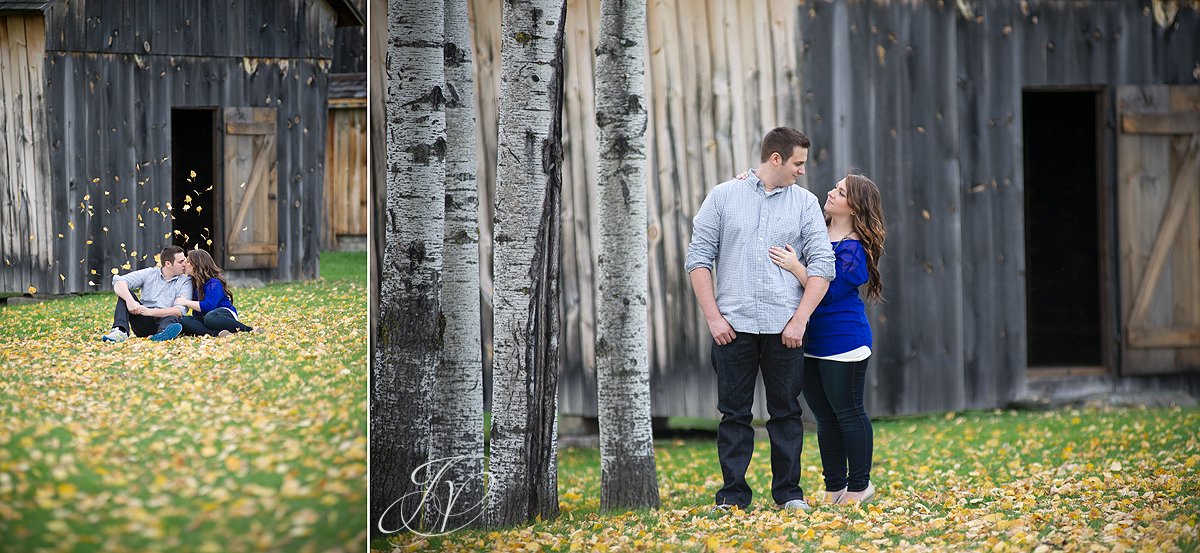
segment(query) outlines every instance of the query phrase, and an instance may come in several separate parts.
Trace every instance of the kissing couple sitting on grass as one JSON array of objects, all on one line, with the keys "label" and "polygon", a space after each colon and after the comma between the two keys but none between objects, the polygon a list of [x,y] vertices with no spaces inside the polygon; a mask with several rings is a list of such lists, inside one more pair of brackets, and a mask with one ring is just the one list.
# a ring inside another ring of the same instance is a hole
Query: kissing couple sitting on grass
[{"label": "kissing couple sitting on grass", "polygon": [[[183,334],[225,337],[237,332],[253,332],[253,328],[241,323],[233,303],[233,295],[219,268],[208,252],[197,248],[186,253],[181,247],[172,245],[163,248],[159,255],[160,265],[113,276],[113,288],[117,298],[111,330],[101,338],[105,342],[121,342],[128,338],[130,333],[156,341],[171,340]],[[141,301],[133,292],[140,289],[142,296]]]}]

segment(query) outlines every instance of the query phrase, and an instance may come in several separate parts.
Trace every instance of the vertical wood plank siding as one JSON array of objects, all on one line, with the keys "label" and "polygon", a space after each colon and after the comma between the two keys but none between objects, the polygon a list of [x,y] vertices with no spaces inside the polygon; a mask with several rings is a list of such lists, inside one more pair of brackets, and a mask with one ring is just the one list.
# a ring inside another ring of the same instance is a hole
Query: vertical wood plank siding
[{"label": "vertical wood plank siding", "polygon": [[365,100],[359,105],[348,105],[344,107],[330,107],[328,114],[328,139],[326,143],[326,226],[322,243],[327,250],[337,248],[339,235],[366,236],[367,232],[367,109]]},{"label": "vertical wood plank siding", "polygon": [[[0,16],[0,290],[26,292],[31,286],[40,292],[50,283],[59,282],[54,266],[54,244],[57,239],[54,228],[51,199],[45,189],[51,170],[48,152],[49,139],[45,106],[44,67],[45,38],[43,18],[39,16]],[[58,231],[69,235],[69,230]]]},{"label": "vertical wood plank siding", "polygon": [[[1196,84],[1200,21],[1195,8],[1184,4],[1166,28],[1155,22],[1151,1],[1034,1],[968,0],[964,2],[657,0],[649,4],[647,67],[650,321],[653,413],[657,416],[715,416],[715,389],[708,354],[709,337],[681,267],[695,213],[710,187],[755,164],[760,135],[774,125],[794,125],[813,137],[809,174],[801,183],[821,197],[850,165],[864,169],[882,188],[890,236],[882,268],[888,302],[869,311],[875,334],[867,407],[875,415],[1003,406],[1023,390],[1027,360],[1021,101],[1023,88],[1078,86],[1102,88],[1111,107],[1116,84]],[[560,407],[563,414],[595,416],[594,329],[594,138],[591,68],[598,0],[570,0],[568,14],[564,194],[563,331]],[[481,277],[485,320],[490,308],[490,199],[494,190],[496,95],[500,0],[472,0],[480,132]],[[1177,387],[1200,392],[1200,378],[1181,376],[1119,380],[1119,387]],[[1111,137],[1102,144],[1106,194],[1112,196],[1116,153]],[[1114,207],[1108,197],[1106,242],[1115,244]],[[1116,282],[1115,262],[1103,268]],[[1115,324],[1104,338],[1119,340]]]},{"label": "vertical wood plank siding", "polygon": [[134,267],[147,266],[172,229],[166,205],[171,201],[171,108],[272,107],[278,110],[278,191],[279,267],[238,272],[240,276],[272,280],[310,279],[317,277],[324,202],[324,149],[327,123],[326,93],[335,33],[335,14],[327,3],[301,0],[269,2],[217,2],[186,0],[167,4],[150,0],[123,2],[88,2],[61,0],[46,11],[45,91],[49,143],[45,145],[52,174],[37,185],[51,204],[55,238],[52,267],[31,279],[40,292],[63,293],[109,289],[111,270],[127,261]]},{"label": "vertical wood plank siding", "polygon": [[[708,334],[682,267],[691,233],[691,220],[709,188],[756,164],[761,136],[774,125],[801,126],[801,97],[796,5],[792,2],[693,2],[669,0],[648,5],[647,101],[648,117],[648,228],[629,231],[647,233],[650,250],[650,293],[652,397],[654,415],[712,416],[715,412],[715,387],[708,358]],[[599,0],[569,0],[566,35],[567,63],[564,92],[563,303],[560,390],[561,413],[596,416],[594,341],[595,337],[596,195],[593,59],[599,15]],[[490,316],[491,201],[494,185],[500,1],[471,0],[480,134],[481,276],[485,320]],[[484,344],[491,324],[484,320]]]},{"label": "vertical wood plank siding", "polygon": [[[1050,1],[1019,3],[992,1],[965,2],[972,12],[969,19],[951,2],[803,2],[800,34],[804,41],[804,72],[823,77],[807,81],[805,111],[817,154],[808,178],[818,192],[827,191],[848,165],[861,166],[881,185],[890,234],[882,270],[889,301],[872,313],[877,345],[870,372],[869,411],[880,414],[1001,406],[1020,392],[1027,364],[1021,104],[1023,88],[1102,87],[1111,105],[1115,86],[1128,83],[1196,84],[1200,44],[1193,40],[1200,28],[1196,10],[1184,7],[1166,30],[1154,22],[1150,2],[1087,2]],[[1178,386],[1195,391],[1200,388],[1195,377],[1144,378],[1140,387]],[[1110,179],[1115,171],[1116,150],[1109,138],[1101,155]],[[1101,216],[1111,221],[1115,209]],[[1104,339],[1118,340],[1114,331]]]}]

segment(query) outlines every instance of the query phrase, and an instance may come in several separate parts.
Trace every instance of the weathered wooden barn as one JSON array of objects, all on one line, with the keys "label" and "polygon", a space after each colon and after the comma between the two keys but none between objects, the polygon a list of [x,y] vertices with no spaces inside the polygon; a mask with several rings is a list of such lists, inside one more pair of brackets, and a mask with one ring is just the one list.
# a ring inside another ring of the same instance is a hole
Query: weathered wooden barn
[{"label": "weathered wooden barn", "polygon": [[[1200,202],[1196,163],[1200,162],[1200,17],[1195,4],[1169,1],[969,0],[950,1],[666,0],[649,3],[647,88],[649,154],[651,371],[654,416],[717,416],[708,334],[682,268],[694,214],[710,187],[755,164],[760,135],[775,125],[795,125],[815,140],[804,185],[822,198],[850,165],[861,168],[882,186],[890,234],[882,267],[888,301],[870,312],[877,343],[869,374],[868,409],[875,415],[1000,407],[1044,383],[1079,389],[1086,384],[1112,390],[1174,388],[1200,395]],[[596,234],[592,60],[599,18],[599,0],[568,0],[567,59],[564,109],[563,320],[560,410],[563,415],[596,416],[594,345]],[[481,262],[485,313],[490,282],[490,201],[494,182],[500,0],[472,0],[480,132]]]},{"label": "weathered wooden barn", "polygon": [[0,160],[0,254],[4,259],[0,291],[64,293],[107,289],[111,270],[147,265],[166,242],[209,248],[233,276],[269,280],[308,279],[317,277],[324,205],[327,86],[337,27],[364,25],[363,15],[350,0],[275,0],[258,2],[187,0],[164,3],[151,0],[102,1],[54,0],[36,2],[1,0],[0,17],[0,141],[7,155]]},{"label": "weathered wooden barn", "polygon": [[873,313],[878,348],[870,383],[877,413],[999,407],[1041,380],[1100,377],[1117,389],[1174,388],[1200,393],[1200,85],[1200,12],[1179,2],[1057,1],[1037,2],[968,1],[955,3],[810,2],[801,7],[806,125],[816,144],[808,182],[825,190],[850,164],[867,168],[882,186],[891,235],[883,268],[891,300]]},{"label": "weathered wooden barn", "polygon": [[326,213],[322,248],[336,250],[365,249],[367,240],[368,185],[367,152],[367,80],[365,71],[361,73],[335,73],[330,75],[328,118],[328,141],[326,147]]},{"label": "weathered wooden barn", "polygon": [[[365,249],[367,241],[369,191],[367,161],[368,152],[367,83],[367,35],[365,26],[340,26],[336,32],[334,57],[329,79],[326,160],[326,212],[322,248],[327,249]],[[359,13],[367,13],[367,0],[352,0]]]}]

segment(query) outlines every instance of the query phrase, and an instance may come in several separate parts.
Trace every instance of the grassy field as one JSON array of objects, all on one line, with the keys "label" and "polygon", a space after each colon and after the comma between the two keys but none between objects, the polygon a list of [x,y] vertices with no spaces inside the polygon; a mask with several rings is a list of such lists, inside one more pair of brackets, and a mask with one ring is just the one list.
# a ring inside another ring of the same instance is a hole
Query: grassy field
[{"label": "grassy field", "polygon": [[[569,448],[560,453],[559,476],[560,518],[505,531],[459,531],[444,537],[397,536],[373,542],[378,550],[622,551],[626,550],[737,551],[845,550],[850,551],[1091,551],[1200,551],[1196,522],[1200,508],[1200,409],[1072,410],[1048,412],[974,412],[876,421],[873,481],[879,489],[877,500],[862,507],[816,505],[811,513],[779,512],[769,505],[769,446],[759,438],[749,473],[756,496],[750,510],[721,517],[707,511],[721,482],[714,439],[662,440],[655,444],[662,509],[655,511],[599,513],[599,461],[597,449]],[[811,500],[823,490],[815,434],[808,433],[803,458],[802,486]]]},{"label": "grassy field", "polygon": [[322,277],[316,281],[274,284],[258,289],[234,289],[242,320],[266,332],[222,338],[184,337],[161,344],[138,338],[117,345],[98,341],[111,322],[114,294],[97,294],[0,309],[0,539],[0,551],[361,551],[365,542],[367,297],[365,253],[324,253],[321,260]]}]

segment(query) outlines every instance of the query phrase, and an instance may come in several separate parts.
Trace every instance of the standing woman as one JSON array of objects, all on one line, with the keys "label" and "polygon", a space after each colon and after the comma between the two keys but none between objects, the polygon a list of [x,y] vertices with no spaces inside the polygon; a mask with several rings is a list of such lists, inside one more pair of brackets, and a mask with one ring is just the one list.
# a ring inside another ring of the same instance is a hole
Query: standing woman
[{"label": "standing woman", "polygon": [[[834,504],[863,503],[872,498],[876,491],[870,480],[873,450],[873,430],[864,405],[865,376],[872,345],[872,334],[859,288],[865,286],[865,298],[876,303],[882,302],[882,287],[878,267],[886,235],[879,190],[875,183],[863,175],[849,174],[828,193],[824,209],[829,238],[834,250],[836,275],[822,301],[811,315],[805,340],[804,395],[818,422],[818,438],[826,490],[826,502]],[[773,262],[792,273],[803,283],[807,278],[806,267],[798,261],[795,250],[790,245],[785,248],[772,247],[769,252]]]},{"label": "standing woman", "polygon": [[232,302],[233,297],[220,269],[207,251],[199,249],[188,251],[184,269],[192,278],[195,300],[177,298],[175,305],[191,308],[193,314],[181,320],[184,334],[191,335],[227,336],[234,332],[251,332],[252,328],[238,321],[238,314]]}]

